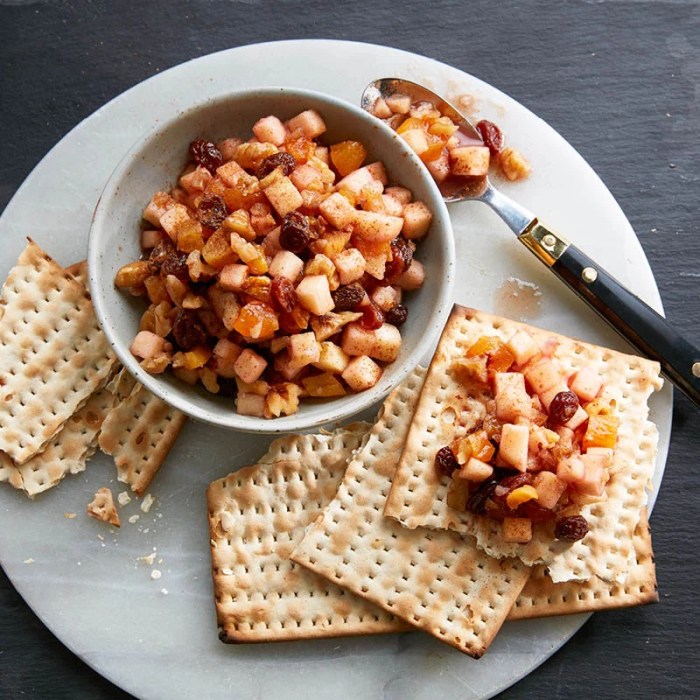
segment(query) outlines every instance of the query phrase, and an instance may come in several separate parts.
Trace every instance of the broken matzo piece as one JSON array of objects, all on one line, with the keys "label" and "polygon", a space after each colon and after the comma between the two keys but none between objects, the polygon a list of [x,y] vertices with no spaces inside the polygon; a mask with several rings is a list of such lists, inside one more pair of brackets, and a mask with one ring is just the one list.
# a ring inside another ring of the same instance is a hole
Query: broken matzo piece
[{"label": "broken matzo piece", "polygon": [[17,468],[21,477],[22,487],[30,498],[58,484],[68,474],[76,474],[85,470],[87,459],[94,453],[97,443],[97,436],[105,417],[113,406],[114,398],[111,392],[105,387],[93,393],[84,406],[68,419],[61,430],[48,444],[42,452],[34,456]]},{"label": "broken matzo piece", "polygon": [[[384,513],[409,528],[424,527],[455,530],[475,536],[480,547],[494,557],[517,556],[530,565],[546,563],[553,581],[584,580],[596,576],[606,581],[623,582],[634,556],[632,535],[647,499],[646,489],[653,473],[658,440],[657,428],[648,419],[648,396],[662,386],[658,363],[596,346],[464,307],[455,306],[445,328],[430,367]],[[517,331],[525,331],[542,347],[548,347],[567,377],[586,367],[596,371],[602,378],[607,396],[615,401],[620,424],[604,501],[584,505],[581,510],[591,529],[584,539],[571,543],[554,539],[551,524],[535,523],[531,542],[520,544],[503,542],[500,522],[492,518],[450,508],[446,503],[450,478],[437,473],[434,456],[441,447],[451,444],[484,419],[486,411],[480,397],[471,396],[452,368],[454,362],[465,357],[467,350],[482,336],[495,336],[507,342]]]},{"label": "broken matzo piece", "polygon": [[0,452],[0,483],[5,482],[10,483],[14,488],[19,489],[23,488],[22,478],[19,470],[9,456],[2,452]]},{"label": "broken matzo piece", "polygon": [[595,576],[584,582],[572,581],[554,584],[547,574],[544,564],[534,568],[530,577],[509,615],[508,620],[526,619],[607,610],[646,604],[659,601],[650,531],[646,511],[644,511],[635,531],[633,542],[635,550],[635,560],[624,583],[604,581]]},{"label": "broken matzo piece", "polygon": [[87,260],[83,260],[73,264],[65,268],[65,272],[69,274],[80,283],[87,288],[88,278]]},{"label": "broken matzo piece", "polygon": [[3,286],[0,301],[0,375],[3,381],[0,391],[0,447],[18,466],[39,452],[59,431],[64,424],[110,376],[116,361],[106,338],[98,326],[90,298],[84,287],[30,240]]},{"label": "broken matzo piece", "polygon": [[106,487],[101,487],[95,494],[94,500],[87,505],[87,512],[89,516],[110,524],[116,527],[120,527],[120,519],[115,506],[111,490]]},{"label": "broken matzo piece", "polygon": [[[178,410],[171,407],[139,384],[128,396],[111,410],[105,419],[99,437],[99,445],[102,451],[114,458],[119,481],[129,484],[136,494],[143,495],[171,449],[186,420],[186,416]],[[123,380],[128,387],[128,379]]]},{"label": "broken matzo piece", "polygon": [[528,578],[530,569],[517,560],[487,558],[471,540],[448,531],[410,530],[383,515],[383,508],[425,373],[419,368],[387,398],[376,423],[363,446],[349,464],[336,496],[320,518],[309,527],[304,538],[291,555],[293,560],[464,652],[478,658],[484,653],[497,633]]},{"label": "broken matzo piece", "polygon": [[241,469],[211,484],[207,492],[215,600],[220,637],[224,642],[260,642],[400,631],[408,626],[388,613],[291,561],[288,556],[302,538],[305,528],[316,519],[335,494],[349,457],[359,445],[368,428],[366,424],[356,424],[329,435],[290,436],[275,441],[261,463]]}]

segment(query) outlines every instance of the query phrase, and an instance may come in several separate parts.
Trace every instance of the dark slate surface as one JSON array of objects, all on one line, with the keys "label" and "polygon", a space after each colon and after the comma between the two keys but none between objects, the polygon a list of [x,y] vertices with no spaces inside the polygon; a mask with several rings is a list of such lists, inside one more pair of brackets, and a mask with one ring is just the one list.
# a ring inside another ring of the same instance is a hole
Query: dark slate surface
[{"label": "dark slate surface", "polygon": [[[405,0],[390,11],[383,2],[302,2],[171,0],[105,2],[0,0],[0,209],[49,148],[82,119],[117,94],[155,73],[194,57],[244,43],[291,38],[337,38],[383,43],[428,55],[480,76],[534,110],[575,146],[608,184],[637,232],[654,270],[668,316],[695,344],[699,344],[697,283],[700,276],[700,247],[697,236],[700,183],[700,5],[690,2],[487,2],[424,2]],[[700,598],[691,583],[700,580],[700,556],[696,543],[700,526],[700,415],[684,397],[676,395],[672,443],[664,482],[652,520],[661,598],[660,605],[594,616],[571,642],[527,678],[502,694],[501,698],[698,698],[700,619]],[[44,628],[2,574],[0,581],[0,698],[130,698],[84,665]]]}]

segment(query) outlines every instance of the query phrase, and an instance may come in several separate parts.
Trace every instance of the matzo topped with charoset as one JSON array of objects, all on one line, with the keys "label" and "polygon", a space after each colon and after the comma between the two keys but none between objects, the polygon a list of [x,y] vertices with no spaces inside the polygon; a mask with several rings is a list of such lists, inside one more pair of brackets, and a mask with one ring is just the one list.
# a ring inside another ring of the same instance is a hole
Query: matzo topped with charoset
[{"label": "matzo topped with charoset", "polygon": [[[384,512],[409,528],[424,527],[453,530],[474,535],[479,546],[493,557],[517,556],[530,565],[545,563],[554,581],[583,580],[596,576],[605,581],[623,582],[634,556],[632,536],[647,498],[646,490],[653,472],[658,436],[656,428],[648,419],[647,399],[653,390],[660,388],[659,367],[655,362],[613,351],[467,308],[456,306],[449,319],[430,367]],[[555,356],[568,375],[584,367],[593,367],[603,378],[610,397],[616,401],[620,425],[604,501],[583,506],[581,511],[590,524],[590,531],[584,539],[572,544],[553,539],[551,530],[536,526],[531,541],[526,544],[504,543],[501,537],[500,523],[489,517],[454,510],[447,505],[448,479],[439,475],[434,466],[436,451],[466,433],[464,425],[474,420],[475,405],[463,386],[450,371],[451,364],[463,355],[482,336],[497,336],[507,341],[518,330],[525,330],[541,344],[549,343]]]}]

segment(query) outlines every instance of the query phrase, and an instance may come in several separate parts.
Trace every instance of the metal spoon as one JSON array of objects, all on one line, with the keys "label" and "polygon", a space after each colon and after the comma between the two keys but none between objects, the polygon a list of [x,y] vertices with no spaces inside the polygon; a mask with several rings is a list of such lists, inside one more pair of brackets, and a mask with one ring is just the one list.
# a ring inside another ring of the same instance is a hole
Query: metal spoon
[{"label": "metal spoon", "polygon": [[[440,188],[446,203],[472,199],[485,202],[498,214],[517,236],[519,240],[606,321],[642,354],[659,362],[665,375],[696,404],[700,406],[700,351],[673,329],[665,319],[625,287],[579,249],[543,225],[535,215],[496,189],[485,175],[483,178],[449,178]],[[396,78],[384,78],[371,82],[362,94],[361,107],[371,113],[377,99],[388,97],[397,93],[410,96],[412,102],[431,101],[436,109],[459,125],[460,132],[469,139],[483,143],[480,133],[454,106],[432,91],[414,82]]]}]

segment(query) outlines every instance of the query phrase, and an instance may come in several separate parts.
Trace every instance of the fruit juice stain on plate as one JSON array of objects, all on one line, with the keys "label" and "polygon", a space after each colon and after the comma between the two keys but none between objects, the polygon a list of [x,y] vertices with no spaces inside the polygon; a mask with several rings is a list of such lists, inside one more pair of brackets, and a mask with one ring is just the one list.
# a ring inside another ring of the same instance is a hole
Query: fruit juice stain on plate
[{"label": "fruit juice stain on plate", "polygon": [[522,321],[528,321],[540,315],[541,311],[541,302],[542,292],[536,284],[524,281],[512,276],[504,280],[494,292],[494,312],[499,315]]}]

